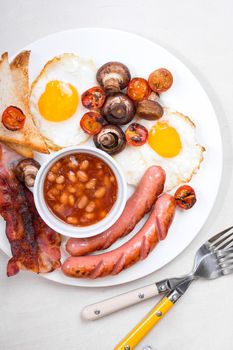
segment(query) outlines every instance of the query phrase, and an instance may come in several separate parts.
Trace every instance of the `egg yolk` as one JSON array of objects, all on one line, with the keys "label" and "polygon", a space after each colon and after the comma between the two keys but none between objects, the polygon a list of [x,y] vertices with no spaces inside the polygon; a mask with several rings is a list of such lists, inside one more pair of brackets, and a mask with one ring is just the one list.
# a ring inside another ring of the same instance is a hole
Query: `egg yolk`
[{"label": "egg yolk", "polygon": [[78,93],[74,86],[69,83],[64,82],[56,80],[47,83],[45,90],[40,97],[38,104],[39,111],[42,116],[49,121],[58,122],[66,120],[72,116],[75,112],[77,108],[79,102],[79,98]]},{"label": "egg yolk", "polygon": [[171,127],[168,123],[164,122],[158,122],[150,129],[148,137],[148,143],[153,150],[157,152],[160,156],[169,158],[178,155],[182,147],[182,144],[179,135],[176,130],[175,128]]}]

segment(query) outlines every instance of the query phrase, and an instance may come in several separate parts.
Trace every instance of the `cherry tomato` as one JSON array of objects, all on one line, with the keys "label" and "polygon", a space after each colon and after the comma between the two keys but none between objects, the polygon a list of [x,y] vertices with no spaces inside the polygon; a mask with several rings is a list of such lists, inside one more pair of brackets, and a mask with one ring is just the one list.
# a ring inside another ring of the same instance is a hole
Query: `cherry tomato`
[{"label": "cherry tomato", "polygon": [[174,196],[176,201],[176,203],[180,208],[185,209],[189,209],[195,204],[196,200],[196,195],[194,190],[191,186],[185,185],[183,185],[177,189]]},{"label": "cherry tomato", "polygon": [[125,132],[126,138],[127,143],[132,146],[139,146],[144,145],[148,137],[148,130],[143,126],[138,123],[133,123],[129,125]]},{"label": "cherry tomato", "polygon": [[17,107],[13,106],[8,106],[4,111],[2,115],[2,122],[4,126],[8,129],[12,131],[15,131],[20,129],[23,128],[26,118],[26,117],[22,111],[22,110]]},{"label": "cherry tomato", "polygon": [[83,130],[84,131],[90,135],[95,135],[99,133],[104,125],[106,124],[106,122],[100,113],[93,111],[91,111],[84,114],[80,121],[80,125]]},{"label": "cherry tomato", "polygon": [[156,70],[151,73],[148,79],[148,82],[150,87],[154,92],[158,92],[158,93],[166,91],[172,86],[173,81],[173,77],[171,73],[171,72],[164,68],[161,68]]},{"label": "cherry tomato", "polygon": [[127,90],[127,93],[130,98],[134,101],[137,102],[141,101],[145,99],[149,96],[150,92],[151,91],[147,81],[143,78],[133,78],[129,83]]},{"label": "cherry tomato", "polygon": [[83,106],[87,108],[88,109],[98,109],[102,107],[105,101],[106,96],[104,90],[101,88],[97,86],[98,87],[93,87],[84,92],[81,97],[82,102]]}]

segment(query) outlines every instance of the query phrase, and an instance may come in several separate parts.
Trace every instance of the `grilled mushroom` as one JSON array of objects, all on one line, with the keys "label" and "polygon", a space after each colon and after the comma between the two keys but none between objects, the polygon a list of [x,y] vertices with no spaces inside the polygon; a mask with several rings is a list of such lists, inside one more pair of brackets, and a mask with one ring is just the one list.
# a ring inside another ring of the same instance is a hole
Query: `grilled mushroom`
[{"label": "grilled mushroom", "polygon": [[129,70],[125,65],[119,62],[109,62],[101,66],[97,72],[96,78],[101,87],[105,90],[106,93],[109,93],[118,92],[123,89],[127,86],[131,78]]},{"label": "grilled mushroom", "polygon": [[32,187],[34,186],[35,178],[37,174],[40,167],[40,164],[35,160],[31,158],[27,158],[22,160],[17,164],[17,165],[15,169],[16,175],[18,179],[22,182],[24,182],[27,187]]},{"label": "grilled mushroom", "polygon": [[136,112],[138,116],[144,119],[151,120],[156,120],[162,117],[163,113],[163,107],[156,101],[151,100],[147,99],[149,100],[144,100],[138,103],[137,109]]},{"label": "grilled mushroom", "polygon": [[116,154],[123,150],[126,144],[125,134],[124,133],[121,128],[115,125],[108,125],[103,127],[101,131],[96,135],[93,138],[94,144],[95,142],[96,147],[112,155]]},{"label": "grilled mushroom", "polygon": [[105,118],[109,123],[123,125],[129,123],[133,118],[135,114],[135,108],[133,103],[131,99],[126,95],[122,93],[116,93],[109,96],[108,97],[102,109],[102,113]]}]

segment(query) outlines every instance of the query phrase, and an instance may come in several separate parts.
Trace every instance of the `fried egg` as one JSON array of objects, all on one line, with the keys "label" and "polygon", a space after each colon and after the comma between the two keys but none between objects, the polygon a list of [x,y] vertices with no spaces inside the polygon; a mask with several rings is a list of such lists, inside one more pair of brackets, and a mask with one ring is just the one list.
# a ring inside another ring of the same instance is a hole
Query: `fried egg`
[{"label": "fried egg", "polygon": [[96,86],[96,68],[94,64],[91,60],[81,58],[73,54],[63,54],[63,55],[55,57],[45,65],[42,71],[32,84],[30,98],[30,108],[36,124],[40,132],[45,138],[50,148],[55,149],[74,145],[78,145],[85,142],[89,136],[80,128],[80,119],[88,110],[82,106],[81,99],[82,93],[92,86]]},{"label": "fried egg", "polygon": [[189,118],[178,112],[165,108],[163,117],[156,121],[150,121],[139,118],[135,121],[146,127],[148,131],[148,137],[147,141],[143,146],[135,147],[127,145],[125,149],[114,157],[117,162],[121,167],[128,184],[136,186],[147,168],[153,165],[159,165],[165,170],[166,176],[165,191],[170,191],[181,183],[189,182],[194,174],[198,169],[203,158],[203,154],[204,148],[197,143],[195,133],[196,129],[194,124]]}]

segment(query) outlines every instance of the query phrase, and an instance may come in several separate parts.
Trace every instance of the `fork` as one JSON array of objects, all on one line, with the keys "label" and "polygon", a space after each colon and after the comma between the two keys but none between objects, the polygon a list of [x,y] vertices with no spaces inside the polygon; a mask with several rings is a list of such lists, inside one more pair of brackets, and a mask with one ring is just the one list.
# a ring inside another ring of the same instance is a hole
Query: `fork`
[{"label": "fork", "polygon": [[[194,273],[197,271],[202,260],[207,254],[215,252],[220,249],[224,249],[228,248],[233,247],[233,225],[217,234],[208,240],[200,247],[196,253],[194,261],[194,266],[192,271],[188,274],[182,277],[178,278],[165,279],[161,281],[142,287],[130,291],[119,295],[85,307],[82,311],[82,317],[87,320],[95,320],[132,305],[139,303],[144,300],[148,299],[157,295],[166,293],[172,290],[180,283],[186,280],[187,277],[191,278],[192,274],[195,278],[199,277]],[[209,259],[213,259],[213,257]]]},{"label": "fork", "polygon": [[186,291],[190,285],[192,281],[201,277],[207,279],[211,280],[228,274],[233,273],[233,248],[223,250],[215,250],[207,254],[203,257],[195,271],[194,271],[187,276],[186,279],[177,285],[174,290],[170,291],[146,316],[113,350],[133,350],[135,347],[144,337],[164,316],[174,305]]}]

